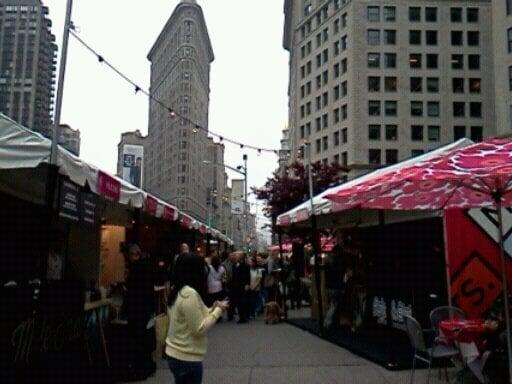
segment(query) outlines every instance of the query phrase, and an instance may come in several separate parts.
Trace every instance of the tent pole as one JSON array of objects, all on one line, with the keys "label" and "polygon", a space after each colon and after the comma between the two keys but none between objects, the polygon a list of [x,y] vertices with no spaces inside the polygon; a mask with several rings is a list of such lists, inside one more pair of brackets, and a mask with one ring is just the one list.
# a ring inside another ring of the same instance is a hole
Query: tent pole
[{"label": "tent pole", "polygon": [[[447,227],[447,223],[446,212],[447,211],[443,210],[443,228],[444,246],[445,266],[446,280],[447,284],[448,304],[451,309],[453,307],[453,303],[451,285],[451,276],[449,258],[448,236]],[[450,309],[450,315],[453,313]]]},{"label": "tent pole", "polygon": [[284,262],[283,258],[282,239],[282,231],[281,227],[278,227],[278,234],[279,252],[280,256],[281,280],[280,278],[283,288],[283,303],[284,315],[286,321],[288,319],[287,298],[286,286],[284,276]]},{"label": "tent pole", "polygon": [[499,239],[500,257],[502,277],[502,283],[504,304],[505,316],[507,339],[507,344],[509,376],[509,382],[512,384],[512,341],[509,306],[508,299],[508,288],[506,271],[505,264],[504,244],[503,233],[503,224],[502,211],[501,196],[499,196],[495,199],[495,203],[497,211],[499,234]]}]

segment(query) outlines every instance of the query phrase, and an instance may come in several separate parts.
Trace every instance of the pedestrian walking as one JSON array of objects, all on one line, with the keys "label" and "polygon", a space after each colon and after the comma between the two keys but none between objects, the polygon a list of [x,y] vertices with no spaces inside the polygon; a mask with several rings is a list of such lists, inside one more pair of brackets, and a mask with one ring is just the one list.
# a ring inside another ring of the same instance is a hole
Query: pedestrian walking
[{"label": "pedestrian walking", "polygon": [[226,273],[225,269],[221,263],[220,259],[217,255],[213,255],[211,259],[211,263],[208,267],[207,285],[208,293],[208,302],[207,304],[211,306],[215,301],[219,301],[224,299],[226,295],[223,288],[223,283]]},{"label": "pedestrian walking", "polygon": [[152,266],[148,258],[143,257],[140,247],[134,243],[128,249],[127,257],[128,265],[128,273],[126,285],[126,292],[124,304],[124,309],[128,323],[128,333],[131,341],[128,345],[130,346],[128,353],[128,365],[131,371],[126,374],[135,379],[141,380],[145,379],[155,372],[156,368],[155,362],[152,359],[152,352],[154,348],[155,337],[153,328],[148,329],[148,323],[154,311],[154,282],[152,270]]},{"label": "pedestrian walking", "polygon": [[214,325],[228,306],[227,302],[217,301],[209,309],[204,303],[202,298],[206,294],[207,288],[206,276],[204,268],[204,261],[198,256],[191,254],[186,254],[179,257],[176,264],[175,284],[171,291],[169,298],[169,330],[166,342],[165,352],[168,358],[168,365],[174,377],[176,384],[198,384],[202,383],[203,369],[202,361],[207,350],[207,333]]},{"label": "pedestrian walking", "polygon": [[237,261],[237,254],[235,253],[228,254],[226,251],[223,255],[224,259],[223,264],[222,264],[225,270],[224,284],[224,288],[229,299],[231,304],[227,311],[228,317],[228,321],[233,321],[236,307],[235,306],[235,300],[233,296],[232,282],[233,270],[234,266]]},{"label": "pedestrian walking", "polygon": [[255,318],[257,315],[262,313],[263,307],[263,298],[261,293],[262,271],[257,262],[256,256],[254,256],[249,259],[250,275],[250,288],[249,292],[250,296],[250,315]]},{"label": "pedestrian walking", "polygon": [[247,263],[245,254],[240,254],[236,263],[233,268],[232,282],[231,287],[232,289],[233,305],[236,305],[239,317],[238,324],[246,323],[248,320],[250,309],[249,295],[250,281],[250,269]]}]

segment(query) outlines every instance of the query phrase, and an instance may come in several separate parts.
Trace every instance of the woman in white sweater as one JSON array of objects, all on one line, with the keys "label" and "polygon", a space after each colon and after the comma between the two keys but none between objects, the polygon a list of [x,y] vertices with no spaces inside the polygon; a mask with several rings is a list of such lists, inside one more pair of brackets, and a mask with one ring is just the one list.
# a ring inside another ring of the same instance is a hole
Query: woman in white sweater
[{"label": "woman in white sweater", "polygon": [[202,362],[207,349],[207,332],[217,321],[228,306],[227,302],[216,301],[211,308],[206,307],[202,298],[206,293],[206,278],[204,262],[200,257],[192,254],[186,254],[179,258],[176,265],[175,283],[169,298],[169,317],[170,321],[165,352],[168,357],[169,367],[174,376],[176,384],[201,384],[203,372]]}]

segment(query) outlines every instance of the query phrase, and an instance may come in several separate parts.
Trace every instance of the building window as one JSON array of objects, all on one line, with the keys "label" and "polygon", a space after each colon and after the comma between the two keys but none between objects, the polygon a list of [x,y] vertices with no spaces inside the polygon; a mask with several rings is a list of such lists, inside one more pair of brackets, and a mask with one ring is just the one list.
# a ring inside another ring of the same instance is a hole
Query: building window
[{"label": "building window", "polygon": [[385,101],[385,115],[388,116],[397,116],[397,110],[398,108],[397,103],[398,105],[397,101]]},{"label": "building window", "polygon": [[420,54],[410,54],[409,57],[410,68],[418,69],[422,67],[422,55]]},{"label": "building window", "polygon": [[470,116],[474,118],[481,118],[482,116],[482,103],[480,102],[471,102],[470,105]]},{"label": "building window", "polygon": [[439,91],[439,78],[427,78],[427,92],[432,93],[438,93]]},{"label": "building window", "polygon": [[342,155],[342,164],[345,168],[348,164],[348,156],[347,152],[343,152]]},{"label": "building window", "polygon": [[394,141],[398,140],[398,129],[397,125],[386,125],[385,128],[385,139],[389,141]]},{"label": "building window", "polygon": [[340,145],[340,132],[338,131],[336,132],[335,132],[333,136],[334,146],[336,146],[336,147]]},{"label": "building window", "polygon": [[378,53],[369,53],[368,56],[368,67],[371,68],[380,68],[380,54]]},{"label": "building window", "polygon": [[452,54],[451,64],[452,62],[452,69],[463,69],[464,67],[463,62],[464,64],[463,55],[458,54],[454,54],[453,56]]},{"label": "building window", "polygon": [[380,30],[368,30],[368,44],[371,45],[380,45]]},{"label": "building window", "polygon": [[323,129],[327,129],[328,127],[329,118],[328,120],[328,114],[324,114],[322,117],[322,123]]},{"label": "building window", "polygon": [[321,151],[321,139],[317,139],[315,143],[316,149],[316,153],[320,153]]},{"label": "building window", "polygon": [[385,6],[383,9],[383,17],[384,21],[388,22],[392,22],[396,21],[396,7],[392,6]]},{"label": "building window", "polygon": [[429,45],[434,46],[438,44],[438,42],[437,31],[426,31],[426,44]]},{"label": "building window", "polygon": [[411,101],[411,116],[419,117],[423,116],[423,102],[421,101]]},{"label": "building window", "polygon": [[468,31],[467,34],[468,45],[471,46],[479,46],[479,39],[480,35],[478,31]]},{"label": "building window", "polygon": [[456,117],[465,117],[465,103],[463,102],[454,102],[453,105],[453,116]]},{"label": "building window", "polygon": [[427,54],[426,57],[426,65],[428,69],[437,69],[438,67],[438,55],[436,54]]},{"label": "building window", "polygon": [[384,56],[384,64],[385,68],[396,68],[396,54],[394,53],[385,53]]},{"label": "building window", "polygon": [[414,157],[420,156],[420,155],[424,154],[424,150],[420,149],[413,149],[411,152],[411,156]]},{"label": "building window", "polygon": [[384,33],[384,44],[391,45],[395,45],[396,43],[396,30],[385,30]]},{"label": "building window", "polygon": [[480,55],[468,55],[468,68],[471,70],[479,70],[480,68]]},{"label": "building window", "polygon": [[303,139],[304,139],[305,135],[305,133],[304,126],[301,126],[300,129],[300,138]]},{"label": "building window", "polygon": [[342,70],[341,69],[342,74],[346,73],[348,69],[348,62],[346,58],[342,60],[341,64]]},{"label": "building window", "polygon": [[339,100],[340,98],[340,88],[339,86],[335,86],[333,90],[334,94],[334,98],[335,100]]},{"label": "building window", "polygon": [[337,64],[335,64],[333,68],[334,72],[334,77],[337,78],[340,76],[340,66],[338,62]]},{"label": "building window", "polygon": [[512,53],[512,28],[509,28],[507,31],[507,42],[508,52],[511,53]]},{"label": "building window", "polygon": [[411,128],[411,140],[414,141],[423,141],[423,126],[419,125],[412,125]]},{"label": "building window", "polygon": [[373,165],[380,165],[381,163],[381,150],[379,149],[369,149],[369,163]]},{"label": "building window", "polygon": [[304,12],[304,16],[309,16],[311,14],[312,8],[312,1],[310,0],[304,0],[303,7]]},{"label": "building window", "polygon": [[368,128],[368,136],[369,140],[380,140],[381,138],[381,126],[379,125],[369,125]]},{"label": "building window", "polygon": [[367,15],[368,21],[375,22],[381,21],[380,20],[380,7],[376,6],[368,6],[367,9]]},{"label": "building window", "polygon": [[328,149],[328,136],[326,136],[322,138],[322,145],[323,151],[327,151]]},{"label": "building window", "polygon": [[483,128],[480,126],[473,126],[470,128],[471,132],[471,140],[475,142],[479,142],[483,140]]},{"label": "building window", "polygon": [[409,21],[413,22],[417,22],[421,21],[421,8],[419,7],[409,7]]},{"label": "building window", "polygon": [[454,46],[462,46],[463,44],[463,32],[461,31],[451,31],[451,45]]},{"label": "building window", "polygon": [[456,141],[466,137],[466,127],[464,126],[454,126],[454,140]]},{"label": "building window", "polygon": [[479,20],[479,9],[477,8],[467,8],[467,22],[470,23],[477,23]]},{"label": "building window", "polygon": [[512,66],[509,66],[508,70],[509,72],[509,90],[512,91]]},{"label": "building window", "polygon": [[343,128],[342,131],[342,143],[347,143],[348,139],[348,130],[347,128]]},{"label": "building window", "polygon": [[477,78],[472,78],[470,79],[469,80],[469,87],[470,93],[481,93],[481,79]]},{"label": "building window", "polygon": [[341,85],[341,96],[343,97],[347,95],[348,89],[348,85],[347,81],[344,81]]},{"label": "building window", "polygon": [[453,93],[464,93],[464,78],[453,78],[452,81],[452,89]]},{"label": "building window", "polygon": [[341,16],[341,20],[342,28],[345,28],[347,25],[347,13],[345,13]]},{"label": "building window", "polygon": [[410,80],[410,91],[415,93],[422,92],[422,78],[420,77],[411,77]]},{"label": "building window", "polygon": [[456,7],[454,7],[450,9],[450,16],[451,22],[458,23],[462,22],[462,17],[463,11],[462,13],[462,8]]},{"label": "building window", "polygon": [[512,0],[505,0],[506,2],[506,13],[507,15],[511,15],[512,13]]},{"label": "building window", "polygon": [[437,8],[433,7],[426,7],[425,10],[425,18],[426,22],[437,22]]},{"label": "building window", "polygon": [[369,115],[372,116],[380,116],[381,114],[381,104],[380,100],[371,100],[368,102],[369,108]]},{"label": "building window", "polygon": [[338,123],[340,120],[340,109],[338,108],[336,108],[333,113],[334,115],[334,123]]},{"label": "building window", "polygon": [[428,132],[428,141],[441,141],[441,128],[437,125],[429,125],[427,130]]},{"label": "building window", "polygon": [[439,102],[428,102],[427,105],[427,113],[429,117],[439,117],[440,115],[440,107]]},{"label": "building window", "polygon": [[380,77],[368,77],[368,91],[371,92],[379,92],[380,90]]},{"label": "building window", "polygon": [[385,151],[386,163],[387,164],[396,164],[398,161],[398,150],[394,149],[388,149]]},{"label": "building window", "polygon": [[409,44],[414,45],[421,45],[421,31],[419,30],[410,30],[409,33]]},{"label": "building window", "polygon": [[385,78],[384,82],[385,86],[384,88],[386,92],[396,92],[397,90],[397,78],[395,77],[385,77]]},{"label": "building window", "polygon": [[336,154],[333,159],[333,163],[336,164],[340,164],[340,155]]}]

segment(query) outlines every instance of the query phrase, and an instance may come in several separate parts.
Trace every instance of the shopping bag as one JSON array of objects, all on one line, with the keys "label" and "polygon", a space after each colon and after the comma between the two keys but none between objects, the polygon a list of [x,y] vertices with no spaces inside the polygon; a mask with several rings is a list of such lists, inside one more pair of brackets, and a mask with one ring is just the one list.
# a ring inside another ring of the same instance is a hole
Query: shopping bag
[{"label": "shopping bag", "polygon": [[155,317],[155,326],[156,344],[156,348],[157,354],[163,353],[168,332],[169,328],[169,319],[168,314],[164,313]]}]

